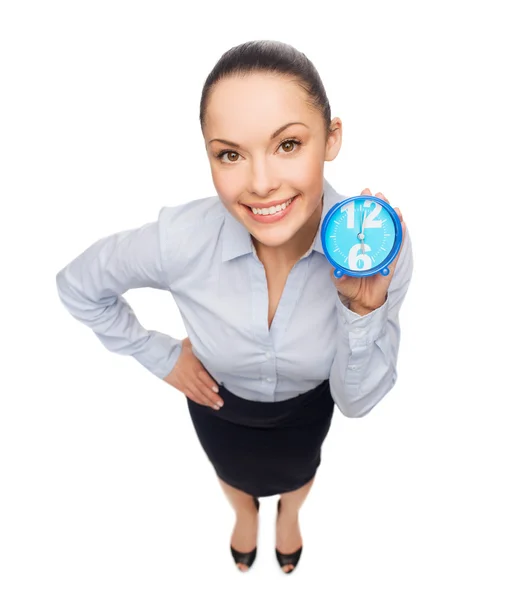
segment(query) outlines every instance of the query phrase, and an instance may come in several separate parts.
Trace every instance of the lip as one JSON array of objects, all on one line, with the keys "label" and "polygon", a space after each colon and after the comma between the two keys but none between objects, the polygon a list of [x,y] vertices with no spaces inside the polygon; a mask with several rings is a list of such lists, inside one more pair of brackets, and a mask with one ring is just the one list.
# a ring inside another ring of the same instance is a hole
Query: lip
[{"label": "lip", "polygon": [[289,197],[283,200],[271,201],[267,203],[257,203],[247,204],[245,205],[254,208],[261,209],[270,208],[275,206],[280,205],[286,202],[292,198],[295,198],[296,196],[292,197]]},{"label": "lip", "polygon": [[[247,212],[251,218],[255,221],[265,223],[272,223],[281,220],[287,216],[295,204],[299,197],[299,194],[294,197],[292,201],[287,208],[282,211],[276,213],[272,215],[264,215],[254,214],[250,208],[246,208]],[[272,204],[272,206],[276,206],[276,204]],[[265,209],[268,206],[264,206]]]}]

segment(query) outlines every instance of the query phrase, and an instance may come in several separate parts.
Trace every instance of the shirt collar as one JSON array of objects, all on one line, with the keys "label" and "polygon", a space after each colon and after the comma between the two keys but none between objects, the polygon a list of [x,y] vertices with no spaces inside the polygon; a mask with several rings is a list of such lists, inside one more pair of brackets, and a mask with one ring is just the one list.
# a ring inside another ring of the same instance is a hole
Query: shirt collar
[{"label": "shirt collar", "polygon": [[[222,231],[222,261],[225,262],[246,254],[252,253],[256,254],[255,248],[252,242],[250,233],[244,226],[244,225],[234,218],[232,214],[224,208],[224,221]],[[321,227],[326,215],[332,206],[338,202],[347,198],[338,194],[328,181],[324,177],[323,194],[323,209],[321,218],[317,233],[311,247],[304,256],[304,257],[315,251],[324,254],[321,241]]]}]

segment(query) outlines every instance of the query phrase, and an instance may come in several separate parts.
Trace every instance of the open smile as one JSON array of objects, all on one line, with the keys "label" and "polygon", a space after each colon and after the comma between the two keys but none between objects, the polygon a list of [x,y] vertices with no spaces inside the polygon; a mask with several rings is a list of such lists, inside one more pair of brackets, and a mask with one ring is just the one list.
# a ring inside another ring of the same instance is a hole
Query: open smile
[{"label": "open smile", "polygon": [[261,214],[257,212],[252,212],[258,210],[247,207],[249,213],[253,220],[264,223],[272,223],[280,220],[286,217],[292,209],[297,200],[300,195],[297,195],[285,204],[285,209],[281,207],[284,205],[278,206],[273,214]]}]

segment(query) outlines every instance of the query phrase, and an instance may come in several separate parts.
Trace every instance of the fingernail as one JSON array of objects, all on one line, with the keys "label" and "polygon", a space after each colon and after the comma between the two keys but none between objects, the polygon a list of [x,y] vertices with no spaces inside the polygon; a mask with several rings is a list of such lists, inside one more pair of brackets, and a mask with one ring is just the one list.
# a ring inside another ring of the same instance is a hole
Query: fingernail
[{"label": "fingernail", "polygon": [[213,386],[211,389],[216,393],[218,393],[218,391],[219,391],[217,386]]},{"label": "fingernail", "polygon": [[221,407],[223,406],[223,402],[222,401],[218,401],[217,404],[220,408]]}]

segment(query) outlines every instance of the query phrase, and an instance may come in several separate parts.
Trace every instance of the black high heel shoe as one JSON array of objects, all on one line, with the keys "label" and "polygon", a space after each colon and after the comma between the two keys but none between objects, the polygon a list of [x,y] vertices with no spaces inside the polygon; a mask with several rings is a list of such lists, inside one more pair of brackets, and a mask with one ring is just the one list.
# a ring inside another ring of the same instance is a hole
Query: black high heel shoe
[{"label": "black high heel shoe", "polygon": [[[248,569],[243,571],[240,569],[243,573],[250,569],[255,560],[257,552],[257,546],[252,551],[244,553],[240,552],[235,549],[230,545],[230,549],[234,560],[236,564],[239,563],[244,565],[248,567]],[[253,499],[258,513],[260,504],[258,499],[255,496]]]},{"label": "black high heel shoe", "polygon": [[[299,562],[302,551],[303,545],[297,550],[293,553],[288,554],[284,554],[280,552],[275,548],[277,560],[282,570],[285,574],[289,574],[293,572]],[[281,504],[281,499],[279,499],[277,507],[277,517],[280,512]],[[288,571],[284,571],[282,567],[288,566],[286,565],[291,565],[294,567]]]}]

